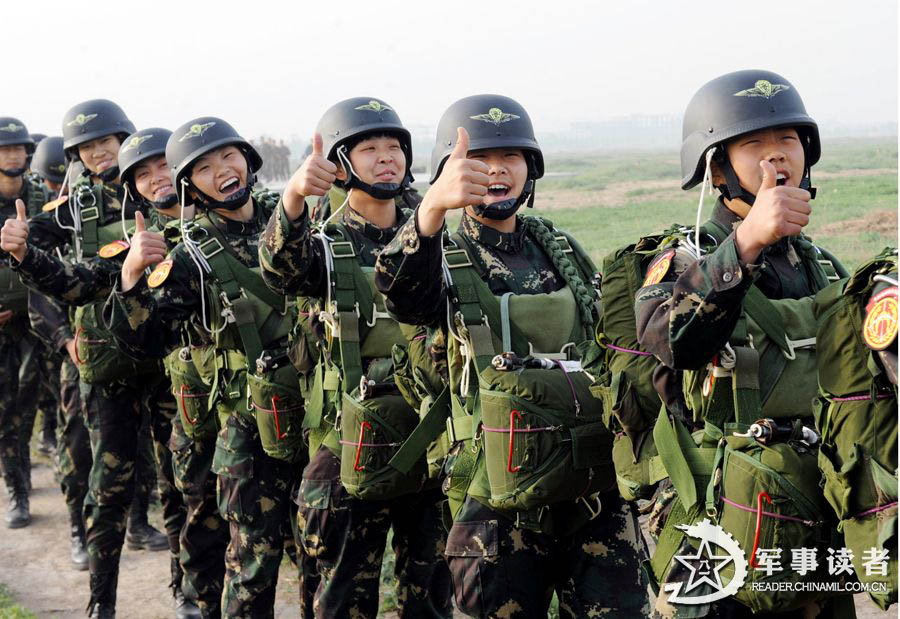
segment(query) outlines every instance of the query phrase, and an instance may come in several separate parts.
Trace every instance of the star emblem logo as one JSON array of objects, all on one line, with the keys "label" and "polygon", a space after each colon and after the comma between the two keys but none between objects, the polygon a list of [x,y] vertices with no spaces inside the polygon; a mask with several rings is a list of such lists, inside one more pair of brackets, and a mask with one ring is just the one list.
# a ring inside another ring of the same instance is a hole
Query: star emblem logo
[{"label": "star emblem logo", "polygon": [[12,122],[4,126],[0,127],[0,131],[13,132],[21,131],[25,129],[25,127]]},{"label": "star emblem logo", "polygon": [[130,139],[122,150],[122,152],[126,152],[133,149],[137,148],[144,142],[154,136],[151,134],[141,136],[135,136]]},{"label": "star emblem logo", "polygon": [[377,112],[379,113],[383,111],[392,111],[392,108],[383,104],[376,100],[372,100],[367,104],[366,104],[355,107],[356,110],[364,110]]},{"label": "star emblem logo", "polygon": [[696,555],[678,556],[673,557],[690,571],[690,576],[684,591],[687,593],[705,583],[717,590],[723,589],[720,571],[734,559],[728,555],[713,555],[708,540],[702,539]]},{"label": "star emblem logo", "polygon": [[79,113],[74,119],[65,124],[68,126],[82,126],[96,118],[99,115],[95,113],[86,115],[81,113]]},{"label": "star emblem logo", "polygon": [[214,121],[202,124],[195,124],[190,127],[190,129],[177,141],[182,142],[188,139],[201,136],[210,128],[216,124]]}]

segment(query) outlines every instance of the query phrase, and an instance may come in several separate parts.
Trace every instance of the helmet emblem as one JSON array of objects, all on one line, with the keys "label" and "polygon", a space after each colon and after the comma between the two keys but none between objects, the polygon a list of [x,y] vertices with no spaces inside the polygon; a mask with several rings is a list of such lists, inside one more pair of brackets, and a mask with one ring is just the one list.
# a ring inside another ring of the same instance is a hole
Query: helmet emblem
[{"label": "helmet emblem", "polygon": [[138,147],[144,142],[152,137],[152,133],[144,136],[136,136],[131,138],[122,150],[122,152],[126,152],[130,150],[134,149]]},{"label": "helmet emblem", "polygon": [[202,124],[195,124],[190,127],[189,131],[182,136],[178,141],[181,142],[185,141],[187,139],[191,139],[195,137],[202,136],[208,129],[216,124],[214,121]]},{"label": "helmet emblem", "polygon": [[767,99],[783,91],[790,89],[790,86],[783,84],[773,84],[766,80],[757,80],[753,88],[742,90],[734,94],[734,96],[763,97]]},{"label": "helmet emblem", "polygon": [[67,123],[66,122],[66,126],[74,126],[72,125],[82,126],[96,118],[99,114],[89,114],[87,115],[80,113],[73,119]]},{"label": "helmet emblem", "polygon": [[26,129],[23,125],[18,125],[12,122],[11,121],[8,125],[0,127],[0,131],[15,132]]},{"label": "helmet emblem", "polygon": [[52,168],[61,173],[65,173],[66,168],[64,164],[60,164]]},{"label": "helmet emblem", "polygon": [[469,117],[474,120],[478,120],[493,124],[497,126],[503,123],[518,119],[521,117],[510,113],[505,113],[499,108],[495,107],[490,109],[486,114],[480,114]]},{"label": "helmet emblem", "polygon": [[376,100],[370,100],[368,104],[361,105],[354,108],[354,109],[359,110],[365,110],[377,112],[379,113],[385,111],[393,111],[393,109],[388,106],[384,105]]}]

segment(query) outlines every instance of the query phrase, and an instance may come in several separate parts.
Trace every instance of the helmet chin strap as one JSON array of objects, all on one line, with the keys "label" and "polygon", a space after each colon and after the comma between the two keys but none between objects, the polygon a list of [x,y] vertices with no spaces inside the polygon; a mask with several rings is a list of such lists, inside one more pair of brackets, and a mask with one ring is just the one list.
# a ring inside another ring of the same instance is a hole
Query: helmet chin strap
[{"label": "helmet chin strap", "polygon": [[369,195],[376,200],[386,200],[393,199],[400,195],[412,180],[409,174],[405,175],[402,183],[380,183],[370,184],[363,182],[353,168],[346,151],[346,145],[341,145],[337,151],[338,160],[347,172],[348,176],[347,180],[339,182],[339,186],[348,189],[357,189]]},{"label": "helmet chin strap", "polygon": [[[757,196],[742,187],[724,148],[717,148],[714,159],[719,166],[727,183],[716,186],[724,197],[729,200],[740,199],[752,207]],[[811,168],[805,164],[803,175],[799,184],[799,188],[809,191],[813,200],[816,196],[816,188],[811,186]],[[807,143],[803,142],[804,162],[809,160]]]},{"label": "helmet chin strap", "polygon": [[493,220],[504,220],[514,215],[519,209],[523,203],[527,202],[527,208],[533,208],[535,192],[535,185],[536,181],[533,179],[528,179],[525,184],[521,193],[517,198],[513,198],[487,205],[483,203],[473,207],[476,215]]},{"label": "helmet chin strap", "polygon": [[116,165],[99,172],[97,175],[101,180],[108,183],[114,181],[119,175],[119,167]]},{"label": "helmet chin strap", "polygon": [[19,177],[23,175],[27,169],[26,167],[18,167],[20,168],[6,169],[0,168],[0,173],[7,177],[14,178]]}]

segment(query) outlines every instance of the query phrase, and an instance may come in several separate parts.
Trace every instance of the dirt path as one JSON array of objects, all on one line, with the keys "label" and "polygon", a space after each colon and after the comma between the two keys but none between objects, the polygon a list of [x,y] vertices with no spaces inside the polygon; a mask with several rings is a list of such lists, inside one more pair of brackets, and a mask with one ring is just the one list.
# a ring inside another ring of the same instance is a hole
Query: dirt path
[{"label": "dirt path", "polygon": [[[82,618],[89,599],[89,577],[87,571],[74,571],[69,562],[68,516],[64,501],[47,460],[36,461],[32,473],[34,490],[31,496],[32,523],[26,528],[15,530],[0,528],[0,582],[7,585],[19,604],[35,613],[39,617],[68,618]],[[134,551],[125,548],[121,558],[117,607],[120,617],[139,619],[168,619],[174,616],[171,594],[167,587],[169,579],[169,552]],[[276,608],[276,617],[297,617],[297,580],[291,569],[284,564],[281,571]],[[150,515],[154,525],[161,530],[161,520],[157,510]],[[5,511],[6,500],[0,500],[0,504]]]},{"label": "dirt path", "polygon": [[[36,460],[33,472],[34,491],[31,498],[32,522],[30,526],[17,530],[0,529],[2,548],[0,563],[0,582],[7,585],[19,604],[35,613],[38,617],[67,618],[83,618],[88,599],[89,573],[72,570],[69,560],[68,520],[64,502],[47,459]],[[131,619],[168,619],[174,616],[170,593],[166,586],[168,582],[168,552],[131,551],[126,548],[122,553],[117,604],[119,616]],[[297,617],[297,580],[292,568],[285,562],[282,566],[277,594],[276,617]],[[879,619],[896,616],[896,612],[880,612],[864,595],[856,596],[858,617],[862,619]],[[158,512],[151,514],[151,521],[159,528],[161,524]]]}]

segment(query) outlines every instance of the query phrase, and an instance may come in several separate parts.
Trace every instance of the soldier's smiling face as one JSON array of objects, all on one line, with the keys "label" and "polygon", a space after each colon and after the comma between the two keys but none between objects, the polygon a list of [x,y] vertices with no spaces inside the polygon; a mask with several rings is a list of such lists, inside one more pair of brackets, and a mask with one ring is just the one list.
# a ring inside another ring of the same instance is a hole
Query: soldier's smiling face
[{"label": "soldier's smiling face", "polygon": [[27,152],[25,146],[20,143],[15,145],[10,145],[0,146],[0,168],[7,170],[12,170],[26,167],[27,157]]},{"label": "soldier's smiling face", "polygon": [[190,180],[200,191],[215,200],[223,201],[247,185],[248,173],[247,161],[244,155],[237,147],[229,145],[214,150],[198,158],[190,173]]},{"label": "soldier's smiling face", "polygon": [[174,190],[171,171],[163,154],[143,161],[136,166],[133,174],[135,187],[139,194],[149,201],[159,202],[169,195],[174,194]]},{"label": "soldier's smiling face", "polygon": [[483,203],[487,205],[519,197],[524,189],[528,174],[528,166],[522,149],[496,148],[471,151],[467,154],[467,158],[483,162],[488,166],[490,181],[488,192],[484,197]]},{"label": "soldier's smiling face", "polygon": [[81,144],[77,147],[79,156],[85,167],[93,174],[98,174],[113,166],[117,165],[117,160],[120,144],[119,138],[115,135],[107,135]]},{"label": "soldier's smiling face", "polygon": [[[364,139],[352,148],[349,153],[349,158],[355,172],[362,182],[372,185],[379,183],[401,183],[405,175],[406,167],[406,156],[398,139],[392,136],[378,136]],[[337,176],[341,180],[346,180],[347,176],[344,170],[339,168]]]},{"label": "soldier's smiling face", "polygon": [[[797,131],[794,127],[779,128],[762,130],[737,137],[726,144],[726,152],[742,187],[755,195],[758,191],[762,181],[762,172],[759,161],[769,160],[775,168],[778,175],[778,184],[797,188],[802,180],[805,163],[803,146]],[[725,184],[725,179],[713,161],[713,185]]]}]

